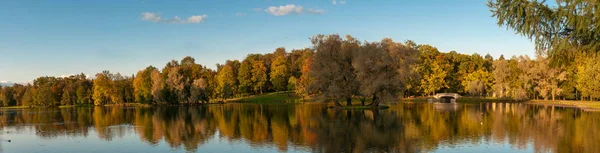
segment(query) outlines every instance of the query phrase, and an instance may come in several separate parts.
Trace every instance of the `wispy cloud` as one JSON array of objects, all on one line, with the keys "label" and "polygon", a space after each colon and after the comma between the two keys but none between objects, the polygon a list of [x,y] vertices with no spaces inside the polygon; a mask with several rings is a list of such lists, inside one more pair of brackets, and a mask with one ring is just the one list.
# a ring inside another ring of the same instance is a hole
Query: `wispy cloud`
[{"label": "wispy cloud", "polygon": [[207,15],[206,14],[198,15],[194,15],[189,17],[185,19],[182,19],[177,16],[176,16],[172,18],[164,18],[157,14],[158,13],[147,12],[143,12],[141,15],[141,20],[154,22],[157,23],[161,22],[162,23],[182,24],[195,24],[203,22],[207,17]]},{"label": "wispy cloud", "polygon": [[308,8],[307,13],[314,14],[323,14],[326,12],[324,10],[320,9],[309,9]]},{"label": "wispy cloud", "polygon": [[301,14],[305,12],[310,14],[324,14],[325,12],[325,10],[319,9],[308,9],[305,11],[305,10],[302,6],[291,4],[286,4],[288,5],[280,6],[271,6],[263,10],[266,12],[272,15],[277,16],[281,16],[291,14]]}]

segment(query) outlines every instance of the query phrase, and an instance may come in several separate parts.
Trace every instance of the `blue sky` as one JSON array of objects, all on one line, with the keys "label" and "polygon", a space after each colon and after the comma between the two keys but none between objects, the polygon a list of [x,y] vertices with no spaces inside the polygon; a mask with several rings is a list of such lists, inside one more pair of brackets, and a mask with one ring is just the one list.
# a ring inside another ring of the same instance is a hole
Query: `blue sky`
[{"label": "blue sky", "polygon": [[197,63],[211,67],[228,59],[242,59],[249,53],[268,53],[281,46],[287,49],[310,47],[309,37],[319,34],[349,34],[361,40],[376,41],[384,37],[390,37],[397,41],[412,40],[419,44],[430,44],[445,52],[452,50],[467,54],[478,53],[483,55],[490,53],[493,57],[519,55],[534,55],[534,44],[527,39],[503,27],[498,27],[485,4],[486,0],[461,0],[457,1],[431,0],[414,1],[386,0],[377,1],[357,0],[334,1],[328,0],[296,0],[286,1],[264,0],[215,1],[189,0],[182,1],[134,0],[129,1],[113,0],[64,0],[46,1],[21,0],[17,1],[0,1],[0,81],[24,82],[32,80],[40,76],[57,76],[82,73],[93,75],[104,70],[130,75],[150,65],[162,68],[169,60],[182,58],[187,55],[194,57]]}]

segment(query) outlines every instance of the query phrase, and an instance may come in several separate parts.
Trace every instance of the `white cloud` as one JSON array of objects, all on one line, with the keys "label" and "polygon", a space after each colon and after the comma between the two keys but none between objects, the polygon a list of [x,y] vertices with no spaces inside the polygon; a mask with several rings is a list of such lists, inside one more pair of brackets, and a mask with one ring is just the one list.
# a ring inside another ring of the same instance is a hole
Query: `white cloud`
[{"label": "white cloud", "polygon": [[334,5],[336,5],[337,4],[336,0],[333,0],[332,3]]},{"label": "white cloud", "polygon": [[196,15],[188,17],[188,19],[184,22],[191,23],[199,23],[203,21],[207,18],[207,15],[205,14],[201,15]]},{"label": "white cloud", "polygon": [[[304,12],[304,8],[302,6],[298,6],[293,4],[286,4],[288,5],[280,6],[271,6],[264,10],[266,12],[275,16],[281,16],[294,13],[297,14],[301,14]],[[321,9],[307,9],[307,11],[306,12],[310,14],[324,14],[325,11]]]},{"label": "white cloud", "polygon": [[141,15],[141,20],[147,21],[151,21],[156,23],[161,22],[165,23],[182,24],[195,24],[203,22],[207,17],[207,15],[205,14],[199,15],[195,15],[191,16],[184,20],[183,20],[177,16],[174,17],[170,19],[168,18],[164,18],[159,15],[155,13],[149,12],[143,12]]},{"label": "white cloud", "polygon": [[265,9],[266,12],[275,16],[279,16],[286,15],[290,13],[302,13],[303,9],[302,6],[297,6],[293,4],[287,4],[289,5],[282,6],[276,7],[278,6],[272,6]]},{"label": "white cloud", "polygon": [[346,4],[345,0],[340,0],[340,2],[338,3],[342,4]]},{"label": "white cloud", "polygon": [[147,12],[143,12],[142,15],[142,20],[157,22],[159,22],[161,19],[162,18],[154,13]]}]

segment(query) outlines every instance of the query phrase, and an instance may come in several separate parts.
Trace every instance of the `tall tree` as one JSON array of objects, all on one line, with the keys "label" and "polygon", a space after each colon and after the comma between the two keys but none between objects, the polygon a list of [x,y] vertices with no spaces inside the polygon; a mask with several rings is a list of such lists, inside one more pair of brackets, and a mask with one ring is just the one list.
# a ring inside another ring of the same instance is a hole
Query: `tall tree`
[{"label": "tall tree", "polygon": [[166,98],[166,93],[167,91],[165,89],[165,82],[161,76],[160,71],[159,73],[157,69],[156,71],[152,71],[151,77],[152,81],[152,85],[151,92],[153,99],[153,103],[165,102]]},{"label": "tall tree", "polygon": [[265,89],[267,82],[267,69],[262,60],[254,60],[252,63],[252,71],[251,69],[252,74],[251,81],[252,79],[253,89],[255,91],[253,92],[262,94]]},{"label": "tall tree", "polygon": [[246,94],[251,92],[253,88],[252,75],[252,70],[253,68],[252,61],[247,59],[242,62],[238,71],[238,76],[237,78],[239,83],[238,90],[240,93],[241,94]]},{"label": "tall tree", "polygon": [[236,84],[236,80],[237,80],[234,74],[233,68],[229,65],[223,65],[222,67],[221,65],[217,73],[217,81],[218,85],[216,90],[216,94],[217,94],[219,98],[226,99],[232,97],[234,94],[234,87]]},{"label": "tall tree", "polygon": [[153,96],[152,95],[152,89],[153,85],[152,76],[153,73],[158,71],[157,69],[151,66],[148,66],[147,68],[141,71],[138,71],[133,81],[133,85],[135,101],[139,102],[140,103],[150,103],[154,101],[155,101]]},{"label": "tall tree", "polygon": [[310,72],[311,72],[310,68],[312,64],[312,53],[310,53],[310,57],[306,58],[303,66],[301,72],[302,74],[296,84],[295,87],[296,88],[295,93],[303,99],[307,98],[314,91],[310,91],[309,88],[312,83],[314,79],[311,75]]},{"label": "tall tree", "polygon": [[506,97],[506,93],[508,88],[509,80],[509,76],[510,72],[507,61],[503,59],[500,59],[493,62],[494,71],[492,73],[494,77],[495,83],[493,88],[497,97],[502,97],[500,98]]},{"label": "tall tree", "polygon": [[190,100],[188,101],[195,103],[201,102],[204,103],[208,103],[209,101],[209,94],[206,89],[207,87],[207,83],[206,79],[202,78],[198,79],[193,81],[195,82],[193,82],[190,94]]},{"label": "tall tree", "polygon": [[186,91],[186,81],[183,75],[184,75],[182,70],[178,67],[173,67],[169,72],[167,79],[165,81],[169,91],[173,97],[167,101],[173,104],[182,103],[186,103],[188,99],[188,94],[190,93]]},{"label": "tall tree", "polygon": [[[410,66],[416,57],[410,54],[417,52],[411,48],[395,42],[391,39],[383,39],[382,42],[366,43],[361,47],[361,49],[355,52],[352,65],[353,65],[356,71],[356,78],[360,85],[358,89],[361,95],[370,96],[373,102],[369,105],[378,106],[382,100],[391,100],[396,99],[405,83],[403,80],[407,79],[410,74]],[[363,106],[365,101],[364,97],[361,101]]]},{"label": "tall tree", "polygon": [[322,35],[318,35],[312,38],[313,50],[315,50],[314,56],[310,68],[313,71],[309,72],[314,79],[309,90],[316,90],[321,92],[322,96],[332,99],[337,107],[342,105],[338,102],[344,98],[346,101],[346,105],[351,105],[351,97],[357,92],[356,88],[358,87],[353,67],[352,66],[352,55],[353,53],[351,49],[353,45],[358,44],[358,42],[349,36],[344,41],[338,34],[328,35],[329,36]]},{"label": "tall tree", "polygon": [[285,54],[276,57],[276,58],[271,65],[270,80],[273,85],[273,87],[275,91],[282,91],[286,90],[287,86],[288,78],[289,77],[288,66],[287,57],[286,59]]},{"label": "tall tree", "polygon": [[[93,95],[92,97],[94,101],[94,105],[102,105],[107,104],[110,102],[114,92],[114,87],[112,79],[112,73],[111,75],[109,71],[104,71],[101,73],[96,74],[96,79],[93,80]],[[43,90],[39,90],[38,92],[44,92]]]}]

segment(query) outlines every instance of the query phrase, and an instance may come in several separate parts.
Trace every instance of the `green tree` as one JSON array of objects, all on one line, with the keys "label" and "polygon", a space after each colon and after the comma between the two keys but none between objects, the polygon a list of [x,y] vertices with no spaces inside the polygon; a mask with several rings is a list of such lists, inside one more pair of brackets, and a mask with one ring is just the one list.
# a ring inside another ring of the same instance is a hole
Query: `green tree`
[{"label": "green tree", "polygon": [[535,41],[536,47],[539,53],[543,55],[547,55],[554,60],[564,61],[562,62],[573,60],[578,52],[597,52],[600,48],[600,39],[598,36],[600,32],[599,26],[600,16],[597,12],[596,0],[557,0],[555,5],[548,5],[544,1],[516,0],[490,0],[487,5],[492,13],[492,16],[497,18],[498,25],[507,27]]},{"label": "green tree", "polygon": [[473,95],[482,95],[485,97],[490,90],[491,92],[494,81],[493,75],[485,70],[481,69],[467,75],[463,81],[461,82],[467,92]]},{"label": "green tree", "polygon": [[37,93],[35,88],[34,88],[29,85],[28,84],[27,89],[22,98],[22,106],[26,106],[31,107],[34,105],[34,97]]}]

